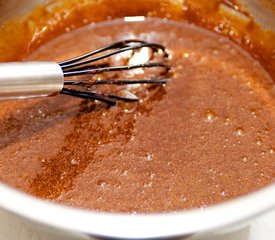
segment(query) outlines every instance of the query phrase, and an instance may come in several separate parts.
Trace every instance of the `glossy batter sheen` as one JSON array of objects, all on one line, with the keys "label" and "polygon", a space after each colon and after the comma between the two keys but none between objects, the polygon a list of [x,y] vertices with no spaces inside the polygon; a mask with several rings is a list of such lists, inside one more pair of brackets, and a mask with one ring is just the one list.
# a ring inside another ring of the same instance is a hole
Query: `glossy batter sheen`
[{"label": "glossy batter sheen", "polygon": [[74,31],[66,33],[42,46],[25,60],[50,60],[59,61],[122,39],[137,38],[160,43],[167,47],[171,57],[170,61],[174,71],[172,79],[166,86],[148,90],[140,103],[123,103],[109,108],[105,105],[64,96],[42,99],[1,102],[0,115],[0,180],[28,193],[56,202],[72,206],[97,210],[121,212],[148,212],[171,211],[196,207],[203,207],[230,199],[256,190],[274,181],[275,177],[275,113],[274,88],[272,80],[258,63],[239,47],[225,38],[192,25],[153,19],[144,22],[128,23],[118,20],[86,26]]}]

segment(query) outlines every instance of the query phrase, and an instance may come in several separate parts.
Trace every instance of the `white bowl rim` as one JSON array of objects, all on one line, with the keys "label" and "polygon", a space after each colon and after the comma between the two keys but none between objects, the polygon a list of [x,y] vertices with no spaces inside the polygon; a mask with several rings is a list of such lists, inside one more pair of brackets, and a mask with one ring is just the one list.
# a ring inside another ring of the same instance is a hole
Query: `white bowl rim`
[{"label": "white bowl rim", "polygon": [[26,194],[0,183],[0,207],[13,213],[37,223],[51,227],[56,229],[94,236],[121,238],[150,238],[179,236],[190,235],[219,229],[242,223],[251,219],[267,211],[275,206],[275,183],[272,184],[257,191],[235,199],[219,204],[207,207],[203,210],[195,209],[170,213],[135,214],[113,213],[99,212],[69,207],[49,202]]}]

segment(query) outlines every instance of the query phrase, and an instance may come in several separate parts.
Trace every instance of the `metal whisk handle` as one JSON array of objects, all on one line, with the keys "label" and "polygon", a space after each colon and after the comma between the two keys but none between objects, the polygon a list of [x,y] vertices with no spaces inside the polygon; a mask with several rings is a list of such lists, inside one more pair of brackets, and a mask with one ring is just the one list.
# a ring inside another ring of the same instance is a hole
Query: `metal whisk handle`
[{"label": "metal whisk handle", "polygon": [[47,96],[54,95],[60,92],[63,87],[64,79],[62,70],[58,63],[52,62],[12,62],[10,63],[0,63],[0,100],[13,99],[21,99],[39,97],[43,97]]}]

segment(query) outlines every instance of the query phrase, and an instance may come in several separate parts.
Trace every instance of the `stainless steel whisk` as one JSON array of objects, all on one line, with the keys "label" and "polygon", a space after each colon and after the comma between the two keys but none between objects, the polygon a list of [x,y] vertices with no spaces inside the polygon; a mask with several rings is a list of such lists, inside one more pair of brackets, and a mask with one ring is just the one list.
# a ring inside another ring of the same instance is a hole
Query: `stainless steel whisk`
[{"label": "stainless steel whisk", "polygon": [[[91,88],[91,86],[109,84],[115,85],[134,84],[164,84],[170,79],[166,76],[170,69],[169,65],[165,62],[168,56],[165,47],[159,44],[136,40],[124,40],[98,49],[85,54],[59,63],[53,62],[26,62],[0,63],[0,99],[18,99],[53,96],[59,93],[81,98],[101,101],[113,105],[118,101],[135,101],[139,100],[137,96],[130,93],[123,96],[97,91]],[[91,76],[108,72],[128,71],[135,69],[143,69],[146,68],[157,68],[162,70],[157,72],[157,76],[146,79],[108,79],[92,80]],[[152,55],[148,60],[142,63],[121,65],[117,66],[106,63],[103,60],[130,50],[134,53],[144,48],[151,49]],[[161,61],[155,61],[152,59],[161,58]],[[85,76],[85,79],[79,79],[79,76]]]}]

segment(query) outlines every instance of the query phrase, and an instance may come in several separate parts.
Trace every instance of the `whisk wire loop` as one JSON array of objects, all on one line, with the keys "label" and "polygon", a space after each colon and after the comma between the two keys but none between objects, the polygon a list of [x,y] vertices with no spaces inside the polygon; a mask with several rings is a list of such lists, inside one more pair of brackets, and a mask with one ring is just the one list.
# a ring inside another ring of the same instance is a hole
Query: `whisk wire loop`
[{"label": "whisk wire loop", "polygon": [[[140,100],[136,96],[132,97],[123,97],[113,94],[91,91],[90,88],[93,85],[100,85],[107,84],[116,85],[139,84],[164,84],[170,79],[166,76],[171,67],[165,61],[168,57],[165,47],[157,43],[152,43],[140,40],[132,39],[134,40],[125,40],[113,43],[107,46],[95,50],[77,57],[64,61],[58,63],[63,72],[64,80],[64,86],[60,93],[86,99],[98,100],[112,105],[119,101],[136,101]],[[148,69],[150,68],[158,68],[154,76],[147,79],[113,79],[93,80],[93,76],[99,74],[111,72],[130,71],[136,69]],[[118,66],[111,64],[112,61],[107,61],[111,57],[128,51],[132,51],[131,56],[144,48],[150,49],[151,53],[143,63],[130,64],[130,59],[126,60],[127,64]],[[80,79],[74,78],[80,76],[84,76],[88,79]],[[82,89],[73,89],[74,86],[82,87]],[[67,77],[74,77],[73,79],[67,79]]]}]

